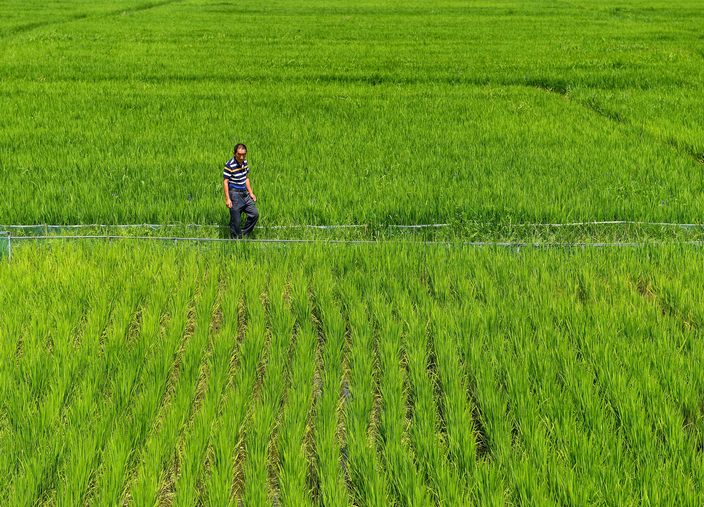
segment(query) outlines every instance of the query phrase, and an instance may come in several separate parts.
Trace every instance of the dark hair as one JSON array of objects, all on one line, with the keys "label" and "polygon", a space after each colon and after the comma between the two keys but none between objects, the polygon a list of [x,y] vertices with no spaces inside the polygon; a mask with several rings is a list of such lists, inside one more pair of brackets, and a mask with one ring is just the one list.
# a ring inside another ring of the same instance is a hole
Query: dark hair
[{"label": "dark hair", "polygon": [[236,153],[240,148],[244,148],[245,151],[247,151],[247,148],[245,144],[239,143],[235,145],[233,152]]}]

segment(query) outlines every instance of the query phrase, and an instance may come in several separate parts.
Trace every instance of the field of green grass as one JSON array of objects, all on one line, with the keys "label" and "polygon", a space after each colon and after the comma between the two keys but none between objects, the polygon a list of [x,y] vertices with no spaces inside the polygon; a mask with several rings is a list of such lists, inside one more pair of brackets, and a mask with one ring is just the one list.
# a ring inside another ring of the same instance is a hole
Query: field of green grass
[{"label": "field of green grass", "polygon": [[[700,505],[704,482],[704,274],[704,133],[704,6],[699,0],[464,0],[68,1],[3,0],[0,10],[0,505],[358,505]],[[246,142],[261,217],[255,241],[222,241],[228,217],[222,193],[222,167],[236,142]],[[87,234],[101,239],[38,238]]]},{"label": "field of green grass", "polygon": [[580,220],[637,220],[699,223],[704,212],[703,161],[704,9],[698,0],[652,1],[411,1],[292,1],[36,2],[9,0],[0,5],[0,167],[0,223],[225,223],[227,214],[221,199],[221,169],[237,140],[247,143],[263,224],[401,224],[450,222],[460,230],[468,223],[557,222]]},{"label": "field of green grass", "polygon": [[128,244],[75,243],[73,249],[53,243],[25,243],[0,270],[2,318],[0,322],[0,502],[18,504],[238,505],[415,505],[522,504],[697,505],[704,484],[703,341],[702,250],[683,247],[598,251],[440,249],[424,246],[365,245],[200,247],[155,245],[134,249]]}]

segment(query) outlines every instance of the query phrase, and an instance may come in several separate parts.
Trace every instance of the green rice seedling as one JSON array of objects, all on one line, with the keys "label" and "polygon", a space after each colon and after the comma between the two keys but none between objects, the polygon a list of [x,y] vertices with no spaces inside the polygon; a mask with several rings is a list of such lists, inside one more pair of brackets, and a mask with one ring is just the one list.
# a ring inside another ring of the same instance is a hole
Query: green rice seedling
[{"label": "green rice seedling", "polygon": [[[532,391],[525,357],[526,351],[530,346],[525,342],[520,342],[521,349],[512,354],[508,354],[503,358],[506,362],[506,373],[505,377],[508,401],[515,419],[515,432],[514,451],[518,455],[509,463],[508,472],[514,497],[517,501],[531,504],[548,502],[550,496],[547,481],[547,473],[535,474],[533,470],[545,468],[548,457],[548,445],[535,406],[540,398]],[[520,340],[523,338],[519,335],[513,338]]]},{"label": "green rice seedling", "polygon": [[291,358],[291,368],[289,374],[289,386],[281,417],[278,439],[278,455],[279,459],[278,482],[281,503],[285,505],[312,505],[311,491],[307,479],[310,458],[307,454],[306,443],[308,436],[308,421],[312,409],[317,337],[312,321],[312,308],[308,293],[308,285],[301,273],[295,272],[291,282],[292,286],[291,305],[297,324],[295,342]]},{"label": "green rice seedling", "polygon": [[[153,427],[163,398],[167,388],[169,374],[183,338],[188,317],[189,305],[194,293],[193,285],[186,282],[179,270],[172,270],[172,287],[176,286],[176,291],[171,293],[164,314],[157,307],[145,314],[142,335],[152,349],[142,370],[140,380],[130,391],[135,398],[130,405],[130,410],[125,414],[116,409],[103,423],[103,431],[106,436],[106,441],[101,453],[94,487],[91,491],[91,498],[100,503],[114,503],[122,500],[136,465],[139,452]],[[125,397],[121,402],[123,411],[129,398]],[[122,365],[127,371],[130,363]],[[119,381],[118,385],[128,385]],[[129,372],[124,374],[129,379]]]},{"label": "green rice seedling", "polygon": [[[70,396],[81,380],[77,375],[78,364],[73,360],[87,354],[93,355],[103,353],[108,361],[113,360],[122,353],[116,343],[123,340],[140,294],[139,284],[128,289],[114,312],[114,325],[100,349],[88,351],[84,349],[76,354],[75,330],[82,317],[83,298],[75,288],[82,281],[77,277],[73,279],[74,291],[80,296],[75,300],[58,300],[52,303],[59,315],[55,320],[48,311],[49,318],[45,320],[46,328],[36,330],[35,344],[44,343],[42,348],[27,348],[27,355],[22,359],[28,363],[20,364],[34,370],[37,358],[41,362],[48,384],[46,392],[42,393],[35,391],[33,397],[39,402],[36,408],[36,417],[26,421],[34,433],[33,441],[36,451],[24,463],[25,469],[14,483],[11,493],[15,498],[22,498],[28,501],[34,496],[41,498],[53,494],[57,473],[66,452],[63,427],[76,399]],[[74,313],[69,304],[80,313]],[[75,429],[69,423],[69,430]],[[95,361],[94,355],[90,360]]]},{"label": "green rice seedling", "polygon": [[440,390],[442,394],[443,430],[446,436],[449,457],[466,484],[472,476],[477,457],[476,442],[472,403],[468,396],[469,384],[462,372],[464,371],[459,350],[459,342],[462,331],[458,317],[470,310],[469,305],[456,305],[453,290],[452,274],[439,270],[436,264],[429,274],[432,287],[433,304],[431,308],[431,324],[432,348],[435,357]]},{"label": "green rice seedling", "polygon": [[362,302],[358,288],[348,281],[342,289],[347,307],[350,333],[349,370],[349,399],[345,407],[345,421],[347,453],[346,458],[348,480],[351,485],[355,501],[367,505],[387,505],[389,497],[388,485],[382,473],[376,452],[376,435],[370,435],[370,426],[374,404],[374,362],[370,351],[374,350],[373,335],[369,319],[367,306]]},{"label": "green rice seedling", "polygon": [[338,507],[349,505],[350,501],[340,462],[341,450],[338,434],[339,425],[343,374],[343,361],[345,345],[345,324],[340,311],[339,302],[335,300],[332,289],[335,280],[327,270],[317,270],[312,282],[321,330],[324,337],[322,356],[323,367],[321,385],[322,390],[316,412],[314,426],[317,463],[316,472],[319,482],[320,503],[325,506]]},{"label": "green rice seedling", "polygon": [[427,296],[418,285],[418,281],[411,279],[408,284],[413,296],[405,294],[400,296],[398,306],[400,314],[405,316],[406,322],[405,339],[404,343],[407,354],[408,372],[412,397],[413,416],[410,431],[410,438],[423,474],[427,476],[436,502],[454,504],[460,504],[465,502],[467,486],[461,479],[457,472],[448,461],[447,448],[441,437],[438,416],[438,407],[434,396],[436,379],[434,372],[429,371],[429,342],[427,326],[430,318]]},{"label": "green rice seedling", "polygon": [[[265,350],[267,333],[265,311],[262,299],[265,293],[265,281],[262,272],[250,273],[245,289],[246,319],[246,334],[236,353],[238,359],[237,370],[230,372],[230,382],[220,404],[218,416],[213,426],[208,466],[203,472],[203,494],[206,502],[213,505],[223,505],[234,503],[233,490],[235,467],[235,460],[245,459],[240,453],[241,440],[257,376],[257,369]],[[237,310],[232,307],[231,312]]]},{"label": "green rice seedling", "polygon": [[240,302],[241,273],[232,273],[228,272],[222,275],[221,284],[211,326],[213,352],[208,359],[207,368],[208,375],[201,408],[195,415],[191,426],[184,441],[179,473],[175,485],[175,493],[174,504],[179,505],[193,505],[200,501],[201,495],[198,485],[206,460],[207,448],[210,440],[213,423],[217,419],[219,406],[228,381],[228,371],[238,346],[238,310]]},{"label": "green rice seedling", "polygon": [[[604,436],[600,444],[595,444],[596,436],[590,434],[575,417],[580,410],[568,392],[565,380],[568,374],[562,368],[568,364],[572,363],[572,373],[578,374],[579,370],[574,368],[575,351],[571,343],[573,303],[566,297],[546,305],[546,310],[531,332],[524,338],[534,346],[524,346],[528,353],[523,361],[527,366],[531,398],[539,400],[542,417],[538,418],[531,446],[538,447],[539,452],[530,453],[535,468],[543,471],[551,498],[557,501],[575,504],[595,503],[599,485],[591,476],[578,479],[575,470],[575,461],[588,462],[592,465],[599,459],[600,453],[599,447],[615,447],[619,444]],[[544,291],[560,290],[546,285]],[[555,281],[560,285],[565,282],[559,278]]]},{"label": "green rice seedling", "polygon": [[472,407],[467,396],[468,382],[462,373],[463,369],[457,347],[457,338],[461,332],[456,320],[453,316],[461,312],[456,308],[433,305],[431,309],[431,330],[433,351],[435,358],[440,391],[443,395],[439,401],[442,405],[442,424],[448,450],[448,457],[466,486],[471,489],[470,478],[473,474],[477,456],[474,424],[472,420]]},{"label": "green rice seedling", "polygon": [[462,300],[469,302],[470,307],[462,315],[463,333],[458,337],[460,353],[469,384],[469,394],[476,409],[473,419],[477,426],[479,444],[477,450],[478,458],[482,459],[475,470],[477,486],[476,497],[478,502],[499,505],[506,503],[504,492],[507,487],[504,466],[511,458],[512,421],[508,413],[508,404],[504,388],[501,383],[500,376],[502,372],[499,366],[499,358],[505,353],[502,339],[494,340],[492,330],[498,328],[499,322],[498,307],[493,303],[501,300],[496,293],[496,287],[483,266],[470,268],[470,276],[463,276],[458,279],[458,291]]},{"label": "green rice seedling", "polygon": [[[209,325],[217,290],[217,278],[212,270],[204,275],[206,279],[202,281],[201,293],[195,307],[195,319],[186,331],[187,343],[182,344],[175,368],[178,373],[172,384],[175,391],[170,397],[164,414],[164,401],[162,405],[160,419],[148,437],[142,452],[130,496],[134,502],[142,504],[153,504],[158,502],[160,495],[170,494],[173,485],[164,485],[170,472],[167,467],[173,466],[174,454],[177,449],[178,438],[188,420],[195,398],[200,368],[206,349],[209,336]],[[169,493],[162,493],[165,488]],[[195,272],[201,273],[201,268]],[[194,325],[194,329],[189,328]]]},{"label": "green rice seedling", "polygon": [[251,424],[245,438],[245,447],[246,459],[244,471],[244,487],[243,502],[247,505],[265,505],[272,495],[269,487],[272,463],[276,454],[273,441],[276,422],[281,410],[285,389],[285,380],[289,365],[289,351],[293,334],[295,319],[286,300],[287,296],[284,278],[285,271],[273,274],[268,293],[269,315],[270,349],[266,363],[261,391],[252,408]]},{"label": "green rice seedling", "polygon": [[388,480],[399,504],[413,506],[427,505],[430,501],[430,495],[423,477],[417,468],[407,443],[406,426],[407,397],[404,388],[404,371],[402,365],[403,352],[401,347],[402,337],[402,324],[392,311],[391,303],[401,289],[397,287],[384,297],[378,295],[372,299],[370,309],[378,325],[379,369],[380,373],[379,386],[382,403],[379,432],[380,450]]}]

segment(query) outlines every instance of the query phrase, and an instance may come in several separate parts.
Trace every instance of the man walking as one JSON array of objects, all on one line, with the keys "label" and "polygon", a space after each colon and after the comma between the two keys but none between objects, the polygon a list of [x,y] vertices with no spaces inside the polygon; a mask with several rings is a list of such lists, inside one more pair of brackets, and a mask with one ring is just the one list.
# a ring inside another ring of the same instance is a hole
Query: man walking
[{"label": "man walking", "polygon": [[[252,191],[248,175],[249,169],[246,157],[247,149],[244,144],[237,144],[234,149],[234,156],[225,164],[223,176],[224,178],[223,185],[225,197],[225,202],[230,212],[230,235],[234,240],[250,234],[254,228],[259,216],[258,210],[255,204],[256,196]],[[244,228],[240,228],[241,216],[243,212],[248,216]]]}]

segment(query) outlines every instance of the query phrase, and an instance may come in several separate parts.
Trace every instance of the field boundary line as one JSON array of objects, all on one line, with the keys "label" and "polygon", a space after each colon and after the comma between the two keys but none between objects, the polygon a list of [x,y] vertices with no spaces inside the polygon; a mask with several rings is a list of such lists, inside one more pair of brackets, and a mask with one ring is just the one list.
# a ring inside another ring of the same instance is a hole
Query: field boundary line
[{"label": "field boundary line", "polygon": [[[690,223],[620,220],[606,220],[602,221],[584,221],[556,223],[545,222],[519,223],[502,223],[474,222],[473,224],[478,226],[521,227],[563,227],[623,225],[653,226],[691,228],[704,228],[704,223]],[[55,229],[110,228],[149,228],[153,229],[166,228],[215,228],[226,229],[228,224],[203,224],[183,223],[151,224],[147,223],[123,224],[96,224],[10,224],[0,225],[0,229],[29,229],[44,228],[48,230]],[[286,225],[260,226],[256,229],[266,230],[283,229],[301,229],[305,228],[318,229],[369,228],[371,224],[333,224],[327,225],[305,224],[291,224]],[[373,227],[386,228],[411,229],[451,227],[451,223],[425,223],[423,224],[378,224]]]},{"label": "field boundary line", "polygon": [[[21,229],[44,228],[48,229],[87,228],[150,228],[154,229],[163,228],[174,228],[178,227],[189,228],[227,228],[228,224],[180,224],[176,223],[162,224],[145,224],[69,224],[65,225],[53,224],[14,224],[0,225],[0,229]],[[324,229],[359,228],[368,228],[370,224],[339,224],[325,225],[303,224],[293,224],[289,225],[260,226],[256,229],[294,229],[301,228]],[[432,224],[382,224],[378,227],[401,228],[420,228],[449,227],[450,223],[434,223]]]},{"label": "field boundary line", "polygon": [[555,248],[595,248],[624,247],[633,248],[637,247],[687,245],[694,246],[704,246],[704,241],[670,241],[614,242],[515,242],[507,241],[414,241],[392,240],[329,240],[307,239],[248,239],[240,240],[225,238],[143,236],[101,235],[54,235],[32,236],[14,236],[8,235],[9,240],[25,240],[29,241],[46,240],[83,240],[87,239],[104,240],[140,240],[170,242],[221,242],[235,244],[316,244],[324,245],[329,244],[349,245],[354,244],[407,244],[450,246],[524,248],[546,249]]},{"label": "field boundary line", "polygon": [[578,222],[556,223],[520,223],[510,224],[507,226],[520,227],[566,227],[592,225],[630,225],[653,226],[664,226],[690,228],[704,227],[704,224],[690,223],[664,222],[634,221],[630,220],[612,220],[608,221],[588,221]]}]

